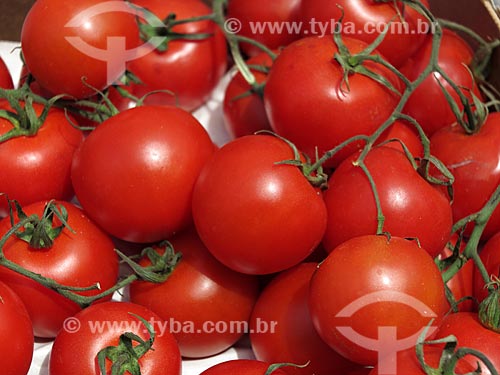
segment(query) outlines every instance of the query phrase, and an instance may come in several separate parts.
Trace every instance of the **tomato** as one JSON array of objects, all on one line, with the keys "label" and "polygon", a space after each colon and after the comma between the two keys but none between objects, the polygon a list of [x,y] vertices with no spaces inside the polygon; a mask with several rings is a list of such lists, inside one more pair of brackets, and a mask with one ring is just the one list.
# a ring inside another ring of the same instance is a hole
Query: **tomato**
[{"label": "tomato", "polygon": [[[300,38],[300,30],[295,30],[290,27],[293,22],[298,23],[301,0],[276,0],[271,2],[264,0],[229,0],[227,7],[227,20],[233,20],[235,24],[228,23],[228,27],[233,26],[238,35],[250,38],[272,49],[283,47]],[[260,53],[261,49],[248,43],[241,43],[240,47],[248,56],[254,56]]]},{"label": "tomato", "polygon": [[[301,2],[301,19],[308,27],[303,28],[304,37],[313,34],[332,34],[334,25],[344,15],[342,31],[343,35],[355,37],[367,43],[372,43],[385,29],[389,24],[389,29],[378,49],[383,56],[396,67],[402,65],[418,48],[423,42],[430,29],[427,19],[409,6],[403,6],[402,1],[384,2],[380,3],[368,0],[338,0],[334,1],[322,0],[309,0]],[[428,7],[428,0],[423,0],[423,4]]]},{"label": "tomato", "polygon": [[[252,349],[257,359],[271,363],[284,363],[309,364],[304,368],[284,367],[282,371],[292,375],[308,374],[327,375],[343,375],[350,370],[359,366],[347,360],[329,347],[318,335],[312,323],[308,307],[309,285],[311,278],[317,267],[317,263],[303,263],[278,275],[263,291],[258,300],[252,313],[250,335]],[[268,325],[272,323],[273,329]]]},{"label": "tomato", "polygon": [[[423,369],[417,357],[415,347],[407,350],[398,352],[396,358],[385,358],[379,363],[375,367],[368,375],[379,375],[381,369],[386,369],[382,374],[403,375],[423,375],[427,374]],[[426,364],[435,369],[437,369],[440,365],[440,361],[443,355],[443,349],[438,347],[425,345],[424,348],[424,360]],[[461,359],[457,363],[454,369],[454,374],[461,375],[471,374],[477,369],[465,360]],[[396,368],[392,367],[396,364]],[[394,359],[397,361],[394,364]]]},{"label": "tomato", "polygon": [[[468,260],[454,276],[447,283],[448,286],[456,302],[460,302],[457,307],[459,311],[472,311],[475,304],[472,298],[474,294],[473,291],[473,279],[475,271],[475,268],[473,260]],[[449,245],[445,247],[443,251],[438,256],[439,259],[445,259],[453,254],[452,246],[456,246],[457,236],[454,235]],[[460,248],[461,253],[464,250],[466,245],[462,241]]]},{"label": "tomato", "polygon": [[404,151],[401,143],[403,143],[414,158],[419,158],[423,157],[424,153],[422,142],[415,129],[409,124],[403,121],[395,121],[379,139],[380,143],[385,142],[386,146],[395,148],[401,151]]},{"label": "tomato", "polygon": [[[74,232],[65,227],[61,233],[54,241],[51,247],[44,249],[35,249],[26,242],[14,236],[8,239],[3,249],[4,254],[7,259],[26,269],[52,279],[63,285],[81,287],[89,287],[99,282],[101,291],[108,289],[115,285],[118,277],[118,259],[114,249],[114,245],[110,238],[83,214],[79,208],[67,202],[56,202],[64,205],[68,213],[68,224]],[[65,319],[73,315],[81,309],[76,303],[30,279],[0,265],[0,279],[15,291],[25,304],[32,320],[34,333],[38,337],[54,338],[61,328]],[[41,216],[47,202],[38,202],[27,206],[22,209],[28,216],[34,214]],[[5,218],[0,223],[0,233],[2,237],[11,227],[10,218]],[[101,292],[99,290],[79,293],[87,295],[95,295]],[[60,225],[59,219],[54,219],[54,225]]]},{"label": "tomato", "polygon": [[0,56],[0,88],[7,89],[13,89],[14,87],[13,80],[7,66],[2,58]]},{"label": "tomato", "polygon": [[[383,146],[374,148],[370,151],[365,159],[365,163],[372,176],[376,186],[385,220],[383,230],[394,236],[417,238],[424,249],[434,257],[442,251],[451,236],[452,218],[450,203],[445,195],[423,179],[415,170],[403,152]],[[329,187],[324,196],[328,214],[327,230],[323,240],[325,248],[329,251],[343,242],[356,236],[377,233],[377,213],[373,191],[366,175],[362,169],[352,164],[360,154],[354,154],[343,162],[333,173],[329,182]]]},{"label": "tomato", "polygon": [[[439,129],[431,138],[431,153],[442,161],[455,178],[453,185],[454,197],[452,205],[453,218],[455,222],[479,211],[487,202],[497,187],[500,181],[500,170],[498,166],[500,162],[500,113],[491,113],[480,129],[474,134],[468,134],[457,124]],[[500,231],[500,209],[495,209],[482,235],[482,241],[486,241],[496,233]],[[470,234],[472,230],[472,225],[468,225],[466,234]]]},{"label": "tomato", "polygon": [[[149,95],[144,102],[151,105],[176,104],[185,109],[191,111],[202,105],[209,97],[211,93],[227,69],[227,49],[224,35],[214,22],[206,20],[197,22],[191,22],[175,26],[171,32],[187,34],[212,34],[209,37],[196,41],[184,39],[169,41],[167,51],[163,52],[156,50],[146,53],[151,45],[145,44],[140,47],[138,52],[140,57],[129,62],[127,68],[140,79],[143,85],[133,85],[133,92],[136,96],[141,97],[153,91],[160,90],[170,90],[174,95],[167,93],[156,93]],[[133,0],[134,4],[148,9],[162,20],[170,14],[176,14],[176,21],[210,14],[212,10],[200,0]]]},{"label": "tomato", "polygon": [[336,247],[320,265],[311,280],[309,299],[309,304],[313,323],[319,334],[333,349],[350,360],[365,365],[375,365],[381,357],[413,347],[422,331],[433,318],[438,322],[449,309],[444,290],[444,285],[439,270],[427,252],[418,246],[416,242],[394,237],[368,235],[351,239]]},{"label": "tomato", "polygon": [[[70,177],[70,168],[75,151],[83,139],[83,134],[72,126],[63,110],[52,108],[40,129],[34,136],[24,136],[16,137],[0,143],[0,192],[7,194],[10,199],[16,199],[23,205],[29,204],[46,199],[53,199],[70,200],[74,195]],[[0,117],[0,137],[13,129],[12,122]],[[8,215],[8,206],[6,200],[0,198],[0,218]],[[0,101],[0,110],[12,111],[12,107],[6,101]],[[43,112],[43,106],[36,104],[32,104],[38,116]]]},{"label": "tomato", "polygon": [[55,94],[64,93],[76,98],[87,97],[115,82],[125,72],[126,62],[130,57],[131,52],[139,43],[139,34],[134,11],[123,2],[107,3],[100,0],[86,0],[75,2],[69,2],[62,0],[41,0],[34,3],[24,21],[21,34],[22,53],[27,67],[42,87]]},{"label": "tomato", "polygon": [[0,281],[0,335],[3,339],[0,342],[0,350],[2,354],[0,358],[0,368],[2,368],[2,374],[9,375],[16,375],[27,374],[32,361],[34,340],[32,324],[28,313],[21,299],[5,284]]},{"label": "tomato", "polygon": [[[500,277],[500,233],[497,233],[486,242],[480,253],[480,257],[487,271],[488,275]],[[485,282],[482,277],[481,274],[477,268],[475,268],[473,280],[474,280],[474,295],[478,302],[482,301],[487,297],[488,293],[487,289],[485,287]]]},{"label": "tomato", "polygon": [[243,375],[286,375],[282,367],[269,373],[267,372],[271,364],[260,361],[255,360],[243,359],[237,359],[219,363],[209,368],[201,373],[200,375],[222,375],[231,374],[235,373]]},{"label": "tomato", "polygon": [[[182,253],[182,259],[173,272],[164,283],[156,284],[142,281],[134,282],[130,287],[130,301],[143,305],[155,312],[163,319],[171,322],[170,329],[177,341],[183,357],[198,358],[214,355],[227,349],[238,341],[248,330],[248,321],[259,292],[257,279],[251,276],[241,274],[227,268],[212,257],[193,229],[172,237],[171,241],[175,251]],[[142,259],[140,265],[146,265],[151,262]]]},{"label": "tomato", "polygon": [[321,240],[326,224],[326,211],[321,193],[308,182],[298,167],[290,165],[276,165],[277,162],[293,159],[294,155],[291,146],[282,140],[270,135],[250,135],[232,141],[219,149],[202,170],[194,188],[192,207],[195,226],[202,240],[213,255],[225,265],[239,272],[251,274],[265,274],[277,272],[296,265],[312,253]]},{"label": "tomato", "polygon": [[[140,317],[150,324],[155,332],[154,341],[150,350],[138,359],[141,375],[181,375],[181,357],[175,339],[166,329],[166,322],[162,321],[158,316],[143,306],[124,302],[107,302],[91,306],[74,316],[71,321],[57,336],[53,345],[49,361],[49,375],[79,374],[84,375],[90,375],[101,374],[96,356],[101,350],[110,346],[118,346],[120,335],[128,332],[137,335],[143,340],[147,340],[151,338],[146,326],[136,316]],[[110,373],[111,361],[106,359],[106,373]]]},{"label": "tomato", "polygon": [[[345,86],[343,69],[333,56],[339,51],[331,36],[304,38],[292,43],[282,51],[275,61],[271,69],[264,92],[264,104],[273,130],[277,133],[293,142],[303,152],[314,161],[317,149],[319,156],[357,134],[371,135],[391,115],[399,100],[399,96],[378,82],[361,74],[354,73],[349,75],[350,90]],[[328,162],[326,166],[333,166],[363,146],[363,142],[358,141],[344,148]],[[380,75],[398,87],[398,83],[393,74],[379,65],[366,61],[363,66]],[[344,38],[345,45],[352,54],[360,52],[368,46],[357,39]]]},{"label": "tomato", "polygon": [[[249,92],[252,88],[238,71],[233,77],[226,88],[223,103],[223,112],[225,127],[231,137],[236,138],[246,135],[252,134],[260,130],[270,130],[270,125],[265,110],[263,100],[257,93]],[[269,67],[272,65],[272,60],[267,53],[262,53],[251,58],[246,62],[249,66],[254,65],[259,65]],[[257,83],[264,83],[268,74],[252,69],[251,69]]]},{"label": "tomato", "polygon": [[[474,349],[484,354],[492,363],[496,370],[500,368],[500,353],[498,349],[498,344],[500,341],[500,334],[490,330],[481,325],[478,319],[477,314],[469,312],[460,312],[447,315],[443,320],[436,335],[436,339],[446,337],[450,335],[454,335],[458,341],[459,347],[464,347]],[[468,355],[463,358],[476,368],[479,362],[482,371],[481,374],[490,375],[491,373],[486,367],[476,356]]]},{"label": "tomato", "polygon": [[[423,130],[430,136],[439,129],[454,124],[457,120],[450,107],[439,83],[439,81],[452,97],[462,112],[463,106],[458,95],[439,73],[433,73],[426,78],[411,95],[404,108],[404,112],[418,121]],[[445,29],[439,50],[438,63],[443,70],[472,102],[469,90],[473,91],[481,99],[481,94],[476,85],[467,66],[471,64],[474,54],[470,46],[457,34]],[[432,35],[429,35],[423,45],[401,69],[411,81],[417,79],[429,64],[432,50]]]},{"label": "tomato", "polygon": [[115,236],[126,241],[147,243],[163,240],[191,224],[191,201],[193,186],[203,165],[213,152],[215,147],[203,126],[189,113],[177,107],[144,106],[124,111],[100,124],[85,140],[75,154],[71,174],[76,195],[84,210],[105,230]]}]

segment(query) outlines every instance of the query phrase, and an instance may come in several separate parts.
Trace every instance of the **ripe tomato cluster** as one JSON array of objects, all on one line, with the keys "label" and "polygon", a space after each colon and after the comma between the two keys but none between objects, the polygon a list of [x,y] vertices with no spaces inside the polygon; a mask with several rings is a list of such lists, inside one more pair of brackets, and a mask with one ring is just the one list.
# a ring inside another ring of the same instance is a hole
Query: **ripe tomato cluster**
[{"label": "ripe tomato cluster", "polygon": [[[83,1],[37,0],[25,19],[20,41],[25,69],[17,85],[0,59],[0,330],[5,342],[0,360],[3,375],[26,375],[32,365],[34,340],[48,340],[52,345],[47,365],[49,375],[83,374],[179,375],[186,360],[214,358],[240,342],[252,349],[250,358],[220,362],[200,374],[287,374],[291,375],[422,374],[498,374],[500,369],[500,208],[500,120],[494,88],[487,83],[488,60],[500,41],[485,39],[460,25],[436,19],[428,0],[370,1],[279,0],[271,3],[258,0],[185,0]],[[227,80],[221,100],[224,121],[214,124],[201,123],[192,112],[204,105],[222,80]],[[226,130],[232,140],[221,144],[208,129]],[[384,26],[373,33],[373,20]]]}]

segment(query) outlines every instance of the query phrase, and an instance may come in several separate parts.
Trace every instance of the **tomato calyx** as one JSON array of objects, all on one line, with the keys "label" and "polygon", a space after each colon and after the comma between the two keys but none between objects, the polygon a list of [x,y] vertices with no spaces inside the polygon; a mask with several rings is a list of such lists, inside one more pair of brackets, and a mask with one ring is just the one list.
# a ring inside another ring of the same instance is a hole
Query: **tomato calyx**
[{"label": "tomato calyx", "polygon": [[479,306],[479,319],[482,325],[491,330],[500,333],[500,277],[493,275],[490,282],[484,286],[489,289],[489,293],[487,298],[482,301]]},{"label": "tomato calyx", "polygon": [[142,266],[119,251],[116,250],[121,259],[133,270],[138,279],[153,283],[162,283],[166,281],[182,258],[182,253],[175,251],[171,243],[167,241],[164,241],[159,245],[164,251],[159,251],[152,247],[147,247],[141,251],[140,258],[146,257],[150,261],[151,265],[147,266]]},{"label": "tomato calyx", "polygon": [[130,4],[145,21],[137,20],[140,33],[140,38],[145,42],[152,44],[158,52],[167,52],[170,41],[179,40],[186,40],[193,41],[202,40],[211,37],[212,33],[180,33],[173,31],[173,27],[188,23],[214,19],[212,14],[199,16],[178,20],[176,18],[176,14],[172,13],[168,14],[163,20],[147,9],[133,4]]},{"label": "tomato calyx", "polygon": [[[26,221],[22,231],[17,231],[15,234],[18,238],[26,242],[34,249],[44,249],[52,247],[54,241],[61,233],[64,228],[67,228],[74,233],[67,222],[68,218],[68,214],[66,209],[63,205],[54,203],[53,201],[49,201],[45,206],[42,216],[39,219],[38,215],[34,215],[30,221],[29,218],[23,211],[21,207],[17,201],[9,201],[15,206],[18,219]],[[14,217],[12,210],[11,208],[10,218],[12,227],[14,225]],[[60,225],[54,227],[54,218],[57,217],[61,223]]]},{"label": "tomato calyx", "polygon": [[[120,335],[118,346],[111,346],[104,348],[97,353],[97,358],[101,375],[107,375],[106,364],[106,360],[112,361],[111,370],[111,375],[122,375],[128,372],[132,375],[141,375],[140,365],[139,361],[148,351],[153,350],[152,348],[156,335],[155,331],[152,325],[143,318],[133,313],[128,313],[143,323],[149,335],[149,339],[145,340],[131,332],[127,332]],[[134,346],[134,342],[139,343]]]},{"label": "tomato calyx", "polygon": [[[51,108],[62,96],[56,96],[48,100],[36,95],[26,85],[18,89],[4,89],[0,88],[0,98],[6,100],[11,108],[11,110],[4,109],[0,110],[0,117],[9,121],[13,125],[12,129],[0,136],[0,144],[13,138],[25,136],[34,136],[43,125],[48,115]],[[43,110],[39,116],[34,109],[34,103],[38,103],[43,105]]]}]

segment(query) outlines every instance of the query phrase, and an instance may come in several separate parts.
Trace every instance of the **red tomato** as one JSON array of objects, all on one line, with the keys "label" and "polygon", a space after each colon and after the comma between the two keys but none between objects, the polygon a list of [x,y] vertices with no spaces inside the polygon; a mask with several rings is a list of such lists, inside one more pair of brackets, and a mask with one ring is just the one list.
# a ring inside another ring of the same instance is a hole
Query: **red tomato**
[{"label": "red tomato", "polygon": [[[422,178],[416,171],[402,152],[385,146],[372,149],[367,155],[365,163],[375,182],[385,220],[383,229],[394,236],[418,239],[422,247],[434,257],[442,251],[451,236],[452,220],[450,203],[445,195]],[[352,163],[360,154],[354,154],[340,165],[330,178],[329,187],[325,194],[325,202],[328,212],[328,224],[323,242],[328,252],[348,239],[361,235],[377,233],[377,212],[373,192],[367,177],[363,170]]]},{"label": "red tomato", "polygon": [[41,0],[35,2],[25,18],[21,35],[22,51],[26,65],[41,86],[55,94],[67,94],[77,98],[87,97],[115,82],[125,71],[127,61],[131,52],[139,43],[139,35],[134,10],[128,7],[126,2],[104,2],[100,0],[67,1],[61,0]]},{"label": "red tomato", "polygon": [[[183,357],[199,358],[214,355],[227,349],[238,341],[248,330],[248,321],[254,304],[258,295],[258,282],[256,278],[238,273],[224,266],[212,257],[193,229],[170,239],[175,251],[182,253],[182,259],[165,283],[155,284],[142,281],[134,282],[130,287],[130,301],[145,306],[155,312],[163,319],[170,322],[170,331],[174,334]],[[149,260],[143,259],[139,264],[144,265],[150,264]]]},{"label": "red tomato", "polygon": [[[500,277],[500,233],[498,233],[490,238],[483,247],[480,252],[480,257],[489,275]],[[482,301],[487,297],[488,293],[487,289],[485,287],[485,282],[482,277],[479,271],[475,267],[474,276],[474,295],[478,302]]]},{"label": "red tomato", "polygon": [[[336,23],[344,13],[342,35],[355,37],[367,43],[372,43],[384,30],[386,26],[390,25],[388,31],[378,49],[387,60],[397,67],[403,64],[419,47],[423,42],[430,29],[427,19],[409,6],[404,7],[402,1],[384,2],[379,3],[369,0],[338,0],[334,1],[322,0],[308,0],[301,3],[301,18],[308,27],[303,28],[305,36],[323,34],[332,35]],[[423,4],[428,7],[428,0],[423,0]]]},{"label": "red tomato", "polygon": [[[454,223],[455,222],[481,210],[496,189],[500,181],[500,132],[500,113],[491,113],[485,123],[476,133],[468,135],[461,126],[456,124],[439,130],[431,137],[431,152],[446,165],[455,178],[453,186],[454,196],[452,207]],[[492,215],[482,235],[482,240],[486,241],[496,233],[500,231],[500,209],[496,209]],[[467,235],[473,229],[471,224],[467,229]]]},{"label": "red tomato", "polygon": [[[238,35],[250,38],[261,43],[269,48],[274,49],[288,45],[295,40],[300,38],[300,30],[295,30],[292,26],[293,22],[298,23],[301,0],[276,0],[272,1],[262,0],[229,0],[227,8],[227,20],[236,20],[234,26],[230,23],[225,27],[232,26],[236,29],[230,31],[236,31]],[[247,55],[254,56],[260,53],[262,49],[247,43],[241,43],[240,47]]]},{"label": "red tomato", "polygon": [[[141,97],[155,90],[168,90],[173,92],[175,96],[168,93],[157,93],[148,95],[144,103],[152,105],[177,104],[190,112],[205,102],[227,69],[227,54],[226,41],[222,32],[214,22],[206,20],[197,22],[191,22],[176,26],[171,30],[176,33],[195,34],[214,34],[207,38],[195,41],[183,39],[168,42],[168,50],[164,52],[155,50],[129,62],[127,68],[141,80],[144,85],[133,85],[133,92],[136,96]],[[211,9],[200,0],[133,0],[134,4],[145,8],[152,12],[162,20],[170,14],[175,14],[177,20],[179,20],[211,14]],[[151,48],[147,43],[139,48],[139,55],[143,55],[143,49]]]},{"label": "red tomato", "polygon": [[[295,143],[298,148],[314,160],[316,156],[316,148],[320,155],[356,135],[371,135],[391,115],[399,100],[398,95],[376,81],[361,74],[349,74],[350,91],[346,87],[343,70],[339,63],[332,58],[339,51],[331,37],[315,37],[304,38],[291,44],[282,51],[272,66],[264,92],[265,107],[273,130],[277,133]],[[327,166],[335,165],[362,146],[363,142],[358,141],[346,147],[329,161]],[[377,64],[367,62],[362,65],[374,72],[381,75],[398,87],[394,75]],[[344,38],[344,42],[351,53],[357,53],[368,47],[365,43],[355,39]]]},{"label": "red tomato", "polygon": [[416,158],[421,158],[424,154],[422,142],[419,136],[416,131],[412,126],[405,122],[401,121],[395,121],[389,128],[380,138],[379,143],[393,140],[393,141],[385,143],[386,146],[395,148],[403,152],[402,142],[406,146],[412,155]]},{"label": "red tomato", "polygon": [[[138,359],[141,375],[181,375],[181,357],[174,337],[166,329],[166,323],[155,314],[143,306],[124,302],[108,302],[94,305],[80,312],[72,318],[72,324],[58,334],[53,345],[49,361],[49,375],[65,375],[69,374],[90,375],[101,374],[97,359],[97,354],[106,347],[119,345],[119,336],[128,332],[138,335],[143,341],[151,338],[146,326],[136,316],[140,317],[149,323],[155,331],[154,341],[151,349]],[[107,360],[107,369],[110,374],[111,361]]]},{"label": "red tomato", "polygon": [[323,375],[344,375],[350,370],[359,366],[347,360],[334,351],[321,339],[313,326],[308,306],[309,284],[312,276],[317,267],[317,263],[303,263],[278,275],[263,291],[258,300],[252,313],[250,335],[252,349],[257,359],[270,363],[292,363],[301,364],[310,363],[304,368],[284,367],[283,371],[290,375],[310,374]]},{"label": "red tomato", "polygon": [[273,136],[265,135],[251,135],[234,140],[219,149],[203,169],[196,183],[193,195],[193,218],[200,237],[212,254],[225,265],[239,272],[251,274],[265,274],[277,272],[293,266],[305,259],[314,250],[321,240],[326,224],[326,211],[321,193],[311,185],[296,166],[275,164],[278,162],[293,159],[294,155],[291,147],[286,142]]},{"label": "red tomato", "polygon": [[0,56],[0,88],[7,89],[13,89],[14,87],[13,80],[7,66],[2,58]]},{"label": "red tomato", "polygon": [[[257,93],[250,93],[251,87],[239,72],[233,76],[226,89],[223,104],[223,113],[226,130],[232,138],[237,138],[246,135],[250,135],[260,130],[270,130],[270,125],[265,110],[263,100]],[[271,67],[272,61],[269,55],[264,52],[246,61],[248,65],[258,65]],[[252,71],[258,83],[265,83],[267,76],[265,73],[252,69]],[[241,97],[239,96],[249,94],[248,96]]]},{"label": "red tomato", "polygon": [[334,249],[313,275],[310,286],[309,304],[313,323],[321,337],[336,351],[350,360],[365,365],[375,365],[382,357],[413,347],[422,331],[432,319],[439,321],[448,310],[448,305],[440,272],[429,254],[414,242],[396,237],[388,238],[384,236],[367,235],[350,239]]},{"label": "red tomato", "polygon": [[[369,374],[370,375],[388,374],[397,375],[425,375],[427,374],[423,369],[417,357],[415,347],[407,350],[398,352],[396,358],[393,357],[382,359]],[[426,345],[424,348],[424,360],[426,364],[435,369],[439,368],[443,352],[442,348]],[[454,374],[461,375],[471,374],[477,369],[466,361],[462,359],[460,359],[454,369]]]},{"label": "red tomato", "polygon": [[32,324],[26,308],[20,298],[5,284],[0,281],[0,335],[3,339],[0,342],[0,350],[2,354],[0,357],[0,366],[3,375],[14,375],[27,374],[32,361],[34,340]]},{"label": "red tomato", "polygon": [[[62,110],[52,108],[36,135],[16,137],[0,143],[0,192],[7,194],[9,198],[18,200],[22,206],[46,199],[53,199],[70,200],[74,195],[70,177],[70,168],[75,151],[83,139],[83,134],[72,126]],[[0,137],[5,134],[13,128],[12,122],[0,117]],[[0,198],[0,218],[8,215],[8,206],[6,200]],[[0,101],[0,110],[12,111],[11,106],[4,101]],[[42,113],[43,107],[37,104],[32,104],[38,116]]]},{"label": "red tomato", "polygon": [[[433,73],[413,92],[404,108],[404,112],[416,119],[427,135],[431,136],[434,132],[443,127],[450,126],[457,121],[437,80],[445,87],[461,110],[464,110],[458,95],[444,79],[437,73]],[[466,89],[473,90],[476,96],[481,98],[481,94],[473,80],[470,71],[467,67],[472,61],[474,54],[470,46],[461,38],[457,34],[445,29],[440,46],[438,60],[439,65],[446,73],[459,87],[463,87],[462,91],[471,101],[471,96]],[[432,48],[432,35],[429,35],[423,45],[401,69],[411,81],[415,80],[429,64]]]},{"label": "red tomato", "polygon": [[229,374],[250,375],[286,375],[282,367],[271,372],[267,372],[271,364],[255,360],[241,359],[236,360],[232,360],[224,362],[217,364],[202,372],[200,375],[225,375]]},{"label": "red tomato", "polygon": [[[500,353],[498,345],[500,341],[500,334],[485,328],[478,320],[477,314],[469,312],[461,312],[447,315],[443,320],[436,335],[436,339],[443,338],[453,334],[457,338],[459,347],[464,347],[474,349],[484,354],[492,363],[496,369],[500,369]],[[483,375],[491,375],[491,373],[482,362],[476,356],[468,355],[463,358],[476,368],[480,364]]]},{"label": "red tomato", "polygon": [[[459,311],[471,311],[474,307],[474,302],[471,298],[473,297],[473,279],[475,268],[473,260],[469,260],[455,275],[452,279],[447,282],[447,284],[456,302],[463,301],[458,304]],[[442,252],[438,255],[439,259],[445,259],[453,254],[453,250],[447,245]],[[450,246],[455,246],[457,238],[454,234]],[[462,241],[460,251],[463,251],[466,245]]]},{"label": "red tomato", "polygon": [[76,153],[72,167],[72,179],[76,195],[84,210],[105,230],[118,238],[133,242],[149,243],[165,239],[189,225],[191,221],[191,201],[193,186],[203,165],[213,152],[215,148],[207,132],[191,114],[179,108],[174,107],[144,106],[125,111],[105,121],[90,134]]},{"label": "red tomato", "polygon": [[[68,213],[68,224],[76,232],[73,233],[65,227],[60,235],[54,241],[52,247],[44,249],[34,249],[26,242],[14,236],[7,241],[3,249],[6,258],[26,269],[52,279],[63,285],[82,287],[87,287],[99,283],[102,291],[110,288],[115,285],[118,277],[118,259],[114,249],[114,245],[110,238],[85,216],[79,208],[67,202],[56,202],[64,205]],[[53,338],[61,328],[65,319],[73,315],[81,309],[78,305],[57,293],[26,277],[16,273],[2,266],[0,270],[0,279],[13,289],[23,301],[32,319],[35,336]],[[34,214],[41,216],[44,210],[46,202],[39,202],[22,208],[28,216]],[[0,223],[0,234],[4,235],[11,227],[10,218],[5,218]],[[100,290],[79,293],[87,295],[97,295]],[[60,225],[59,219],[54,219],[54,225]]]}]

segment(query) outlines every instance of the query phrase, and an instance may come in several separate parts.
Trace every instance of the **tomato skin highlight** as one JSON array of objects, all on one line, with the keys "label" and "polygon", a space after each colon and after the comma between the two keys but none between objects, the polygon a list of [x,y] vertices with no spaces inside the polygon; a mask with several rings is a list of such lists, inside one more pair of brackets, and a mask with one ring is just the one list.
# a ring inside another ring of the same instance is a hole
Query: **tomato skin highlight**
[{"label": "tomato skin highlight", "polygon": [[[68,212],[68,224],[76,233],[72,233],[65,227],[60,236],[55,239],[52,247],[47,249],[33,249],[25,242],[14,236],[8,239],[3,249],[6,258],[26,269],[52,279],[63,285],[82,287],[89,287],[99,282],[102,291],[114,286],[118,278],[119,261],[112,240],[85,215],[80,208],[68,202],[55,202],[64,205]],[[26,277],[16,273],[2,266],[0,270],[0,279],[14,290],[23,301],[32,319],[35,337],[53,338],[62,327],[65,319],[72,316],[82,309],[78,305],[57,293]],[[42,201],[23,207],[23,211],[29,216],[33,214],[42,215],[46,202]],[[0,235],[4,235],[11,227],[10,218],[5,218],[0,223]],[[78,292],[83,295],[98,295],[99,289],[87,292]]]},{"label": "tomato skin highlight", "polygon": [[[309,305],[314,326],[322,338],[336,351],[350,360],[363,365],[375,365],[379,359],[379,355],[392,354],[391,350],[403,350],[414,346],[419,335],[431,320],[435,319],[433,325],[437,326],[444,315],[449,309],[440,272],[430,255],[415,243],[401,238],[371,235],[354,238],[343,243],[334,249],[313,275],[310,286]],[[381,327],[386,331],[380,332]]]},{"label": "tomato skin highlight", "polygon": [[[146,308],[142,306],[126,302],[107,302],[91,306],[74,316],[74,320],[79,322],[80,329],[75,332],[62,329],[55,339],[49,360],[49,375],[64,375],[71,374],[90,375],[101,374],[96,357],[98,352],[106,347],[118,345],[120,335],[130,331],[147,341],[150,337],[144,324],[131,314],[139,316],[152,325],[156,335],[151,350],[139,359],[141,374],[146,375],[181,375],[181,357],[175,340],[168,330],[164,330],[166,324],[158,316]],[[110,373],[110,361],[108,360],[107,373]]]},{"label": "tomato skin highlight", "polygon": [[[424,180],[417,172],[403,153],[393,148],[383,146],[372,149],[365,158],[365,163],[375,182],[385,220],[383,230],[394,236],[418,239],[422,247],[433,257],[440,253],[451,237],[452,215],[449,201],[443,193]],[[329,187],[324,196],[328,214],[328,225],[323,241],[326,250],[330,251],[344,241],[357,236],[377,233],[377,212],[373,192],[366,175],[362,169],[352,164],[360,154],[354,154],[343,162],[333,173],[329,182]]]},{"label": "tomato skin highlight", "polygon": [[[27,67],[42,87],[54,94],[66,94],[79,99],[90,96],[114,83],[125,72],[127,52],[139,45],[139,35],[134,13],[123,1],[123,9],[113,10],[108,7],[93,8],[106,3],[100,0],[86,0],[75,2],[69,2],[62,0],[41,0],[34,3],[25,18],[21,34],[22,51]],[[70,44],[70,40],[76,41],[78,46]]]},{"label": "tomato skin highlight", "polygon": [[251,135],[236,139],[219,149],[203,169],[196,183],[193,195],[193,216],[195,225],[200,237],[212,254],[225,265],[239,272],[251,274],[267,274],[277,272],[296,265],[313,252],[323,236],[326,223],[326,211],[321,193],[311,185],[296,166],[275,164],[294,157],[291,147],[280,139],[267,135]]},{"label": "tomato skin highlight", "polygon": [[[15,199],[22,205],[30,204],[47,199],[70,200],[74,194],[70,177],[70,170],[73,157],[76,150],[83,140],[83,133],[72,126],[66,117],[64,111],[54,108],[49,113],[44,123],[35,136],[24,136],[12,138],[0,144],[0,192],[7,194],[9,199]],[[11,130],[14,125],[3,117],[0,121],[0,134],[4,134]],[[6,199],[0,197],[0,218],[7,216],[9,211]],[[0,101],[0,110],[12,111],[12,107],[5,101]],[[35,103],[33,107],[39,116],[44,108],[40,105]]]},{"label": "tomato skin highlight", "polygon": [[[235,322],[248,322],[253,307],[259,292],[257,278],[241,274],[229,269],[213,258],[201,241],[194,230],[190,229],[173,237],[170,241],[176,251],[182,254],[181,260],[172,273],[164,283],[156,284],[140,281],[134,282],[130,287],[130,301],[143,305],[155,312],[166,321],[173,320],[184,326],[172,327],[171,331],[177,340],[182,357],[195,358],[207,357],[220,353],[236,343],[247,332],[232,328]],[[207,322],[223,325],[223,329],[215,331],[211,324],[206,327]],[[144,266],[150,263],[143,259],[139,263]],[[193,330],[188,324],[194,324]]]},{"label": "tomato skin highlight", "polygon": [[[339,51],[331,37],[307,37],[294,42],[285,48],[276,59],[270,71],[264,93],[265,108],[273,131],[291,141],[314,161],[317,151],[320,156],[352,137],[361,134],[370,135],[388,119],[398,102],[399,96],[388,88],[372,79],[357,73],[349,75],[349,91],[346,86],[343,69],[333,56]],[[326,163],[325,167],[334,167],[354,152],[363,147],[364,142],[358,140],[344,148]],[[399,82],[395,75],[379,65],[366,61],[363,66],[382,76],[399,89]],[[356,39],[344,38],[344,42],[351,53],[359,53],[367,47],[365,43]]]},{"label": "tomato skin highlight", "polygon": [[191,224],[191,205],[192,189],[202,167],[216,149],[207,132],[191,114],[177,107],[143,106],[125,111],[105,121],[87,137],[75,154],[72,166],[72,180],[76,195],[81,205],[91,218],[109,233],[118,238],[132,242],[149,243],[166,239]]},{"label": "tomato skin highlight", "polygon": [[[350,370],[359,368],[360,366],[349,361],[333,350],[321,339],[313,326],[308,306],[309,286],[311,278],[317,267],[317,263],[301,263],[295,267],[278,274],[262,292],[253,310],[250,328],[250,338],[253,351],[257,359],[270,363],[293,363],[300,364],[309,363],[305,368],[287,367],[281,369],[289,375],[304,375],[313,373],[319,375],[343,375]],[[260,322],[266,322],[270,328],[270,324],[274,324],[274,329],[263,329]]]},{"label": "tomato skin highlight", "polygon": [[0,336],[3,338],[0,342],[0,350],[2,354],[0,357],[0,366],[3,375],[19,375],[28,373],[31,363],[33,355],[34,338],[32,325],[30,317],[22,301],[16,293],[4,283],[0,281]]}]

